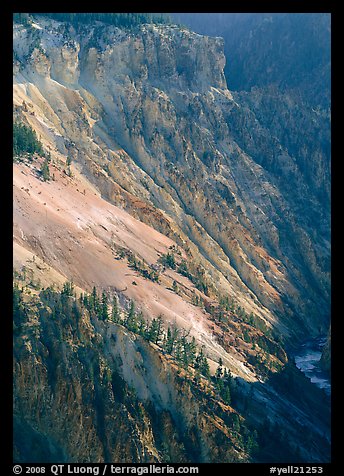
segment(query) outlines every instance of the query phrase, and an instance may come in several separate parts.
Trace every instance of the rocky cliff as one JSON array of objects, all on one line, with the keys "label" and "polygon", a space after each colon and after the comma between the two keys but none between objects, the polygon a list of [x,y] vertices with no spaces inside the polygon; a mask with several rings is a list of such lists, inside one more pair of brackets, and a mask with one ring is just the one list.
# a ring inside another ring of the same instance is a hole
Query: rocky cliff
[{"label": "rocky cliff", "polygon": [[[233,415],[240,418],[232,408],[217,401],[203,379],[197,385],[167,356],[159,352],[158,348],[117,324],[101,322],[84,309],[72,304],[73,298],[59,301],[60,295],[47,290],[38,296],[25,296],[24,312],[15,313],[14,392],[14,457],[17,462],[141,462],[244,462],[249,458],[243,441],[235,428]],[[26,393],[31,388],[29,398]]]},{"label": "rocky cliff", "polygon": [[[65,154],[69,153],[100,189],[103,196],[114,203],[130,207],[123,195],[123,189],[152,206],[174,222],[174,237],[181,243],[188,240],[197,261],[201,262],[210,278],[222,293],[235,293],[248,310],[253,310],[270,322],[278,321],[281,329],[286,322],[289,332],[305,330],[316,333],[328,319],[329,272],[328,265],[329,247],[328,214],[324,216],[309,190],[312,185],[305,174],[310,174],[321,190],[327,172],[323,169],[304,172],[277,136],[272,138],[253,106],[249,108],[234,100],[227,88],[223,72],[225,62],[222,39],[202,36],[173,26],[143,25],[138,32],[128,34],[109,26],[86,27],[79,33],[72,25],[44,20],[42,24],[28,29],[15,27],[15,70],[19,107],[24,97],[36,107],[35,118],[29,118],[50,146]],[[139,213],[135,206],[129,210],[161,231],[170,233],[163,218],[156,220],[156,214]],[[96,179],[90,168],[97,164],[107,173]],[[300,144],[306,160],[313,152],[305,144]],[[303,212],[309,205],[310,214]]]},{"label": "rocky cliff", "polygon": [[[14,458],[15,462],[114,462],[118,463],[177,462],[207,462],[292,461],[299,457],[303,460],[326,461],[329,448],[327,425],[328,408],[322,408],[322,398],[296,369],[285,367],[281,375],[276,375],[270,384],[256,384],[249,386],[242,378],[230,382],[230,400],[224,398],[218,383],[221,378],[208,379],[194,367],[182,365],[164,349],[164,344],[157,345],[136,332],[129,331],[122,321],[118,323],[98,317],[83,298],[57,291],[50,287],[37,291],[37,286],[23,286],[24,282],[22,276],[16,278],[14,293]],[[309,436],[306,440],[302,431],[305,427]],[[126,310],[122,308],[119,313],[125,318]],[[303,399],[299,398],[301,388]]]},{"label": "rocky cliff", "polygon": [[[281,393],[275,400],[274,384],[265,383],[284,367],[288,378],[303,382],[300,375],[291,377],[283,344],[293,345],[307,334],[315,335],[328,328],[330,279],[329,260],[329,158],[321,114],[299,109],[279,92],[231,93],[227,88],[224,72],[225,60],[222,38],[202,36],[177,26],[145,24],[129,31],[100,23],[81,26],[37,17],[29,26],[14,24],[14,118],[33,127],[50,158],[51,181],[43,182],[40,172],[42,158],[32,157],[14,165],[14,214],[15,270],[29,274],[26,286],[62,285],[65,279],[73,280],[80,290],[90,292],[94,284],[109,294],[120,293],[123,299],[132,299],[149,320],[161,314],[165,325],[173,323],[189,332],[206,351],[213,374],[220,357],[244,388],[236,400],[241,412],[247,412],[240,399],[249,393],[247,382],[255,382],[255,405],[248,421],[255,429],[265,424],[266,404],[273,424],[282,419],[291,436],[290,453],[295,455],[295,446],[300,446],[303,460],[326,459],[328,422],[325,416],[313,424],[311,408],[318,407],[321,396],[309,388],[303,402],[295,405],[294,396]],[[163,387],[171,377],[177,390],[185,391],[152,348],[119,329],[81,320],[88,329],[86,361],[79,354],[68,368],[71,349],[82,347],[70,321],[68,335],[60,339],[57,350],[44,340],[63,329],[52,329],[45,313],[39,315],[37,331],[27,344],[17,343],[16,382],[17,428],[47,440],[52,450],[47,458],[111,460],[123,456],[123,460],[160,461],[165,458],[196,460],[195,451],[202,461],[236,461],[251,457],[233,441],[227,453],[215,451],[214,438],[231,439],[230,432],[218,406],[209,417],[195,417],[197,424],[191,431],[186,414],[202,414],[203,397],[196,398],[193,409],[175,393],[169,398],[179,414],[165,404],[154,407],[167,433],[154,429],[154,418],[144,405],[162,397],[143,390],[142,376],[129,374],[130,365],[155,374],[149,381],[158,380]],[[117,404],[109,382],[104,383],[100,360],[125,381],[125,394],[136,388],[129,405]],[[74,398],[72,427],[80,447],[67,448],[62,442],[65,435],[59,412]],[[110,442],[115,420],[123,422],[123,434],[135,433],[133,447],[120,438]],[[314,447],[301,441],[294,423],[301,419],[314,436]],[[309,138],[304,141],[282,131],[295,127],[297,115]],[[44,390],[42,398],[23,399],[24,389],[38,383]],[[75,378],[75,388],[71,394],[62,377],[70,372]],[[180,434],[190,431],[191,441],[202,440],[187,449]],[[50,353],[65,355],[61,367],[46,357]],[[176,447],[165,449],[173,428],[176,433]],[[24,460],[29,450],[18,444],[17,457]],[[94,350],[98,344],[92,376],[88,370]],[[324,145],[323,151],[311,146],[313,136]],[[138,366],[143,358],[150,362],[152,370]],[[52,368],[57,387],[47,381]],[[51,418],[59,420],[54,430],[47,423]],[[83,441],[85,424],[91,441]],[[120,354],[129,346],[134,356]],[[42,419],[36,416],[40,408],[44,408]]]}]

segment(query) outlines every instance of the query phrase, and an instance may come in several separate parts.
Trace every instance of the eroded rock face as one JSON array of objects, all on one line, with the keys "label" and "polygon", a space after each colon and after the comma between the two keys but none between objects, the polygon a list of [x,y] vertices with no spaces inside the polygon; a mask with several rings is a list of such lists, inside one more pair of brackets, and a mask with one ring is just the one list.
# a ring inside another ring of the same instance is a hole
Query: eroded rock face
[{"label": "eroded rock face", "polygon": [[[305,173],[308,155],[307,144],[293,143],[296,157],[290,154],[289,138],[283,138],[283,125],[271,113],[271,104],[260,90],[248,96],[230,93],[222,73],[225,62],[222,39],[204,37],[178,27],[145,25],[130,33],[108,26],[85,26],[79,32],[68,24],[39,20],[35,27],[14,26],[15,115],[31,125],[56,162],[56,180],[41,187],[36,172],[18,165],[16,244],[30,251],[62,276],[74,276],[79,234],[81,204],[97,194],[166,235],[165,252],[172,239],[195,269],[200,264],[211,287],[208,299],[231,295],[248,313],[252,312],[290,338],[327,329],[329,288],[329,207],[321,205],[329,196],[328,165],[314,148],[314,165]],[[208,412],[207,403],[179,379],[175,369],[148,345],[119,328],[86,319],[58,326],[43,312],[38,322],[30,322],[28,337],[20,336],[15,355],[15,387],[16,429],[49,449],[46,460],[67,461],[243,461],[247,456],[225,422],[229,409]],[[255,402],[250,410],[254,425],[262,425],[268,409],[274,423],[283,420],[306,461],[329,457],[322,433],[328,430],[327,413],[316,425],[307,404],[300,410],[293,393],[285,397],[284,380],[277,390],[257,382]],[[210,316],[197,307],[207,325],[207,350],[216,347],[216,357],[227,347],[236,367],[241,363],[243,387],[255,366],[245,373],[248,358],[237,338],[211,333]],[[65,261],[56,264],[54,234],[49,233],[62,225],[58,200],[64,194],[69,202],[63,211],[76,219],[65,239],[74,243],[59,252]],[[84,217],[94,244],[101,235],[106,265],[113,259],[108,224],[98,219],[91,223]],[[109,283],[104,272],[100,277],[94,251],[91,270],[75,284],[88,291],[98,281],[105,290]],[[301,427],[294,424],[300,420],[315,434],[316,448],[300,441]],[[71,157],[76,180],[67,184],[62,170],[67,156]],[[37,203],[52,208],[44,226],[34,214]],[[32,450],[19,441],[16,450],[17,461],[27,459]],[[134,297],[147,290],[170,285],[165,276],[162,284],[136,286]],[[169,312],[174,311],[176,299],[164,287]],[[116,263],[118,283],[129,270],[123,263]],[[277,135],[272,136],[265,124],[274,121]],[[279,111],[287,112],[294,107],[286,100]],[[30,399],[25,399],[25,388],[37,389]],[[181,311],[177,316],[188,329],[189,321]],[[156,248],[151,254],[155,263],[158,257]],[[234,321],[232,332],[241,328]],[[187,292],[193,285],[185,280]],[[271,101],[277,107],[280,96]],[[30,180],[29,189],[21,183]],[[66,442],[66,424],[70,435]],[[307,390],[312,401],[313,389]]]},{"label": "eroded rock face", "polygon": [[18,322],[15,334],[14,375],[14,425],[15,431],[14,458],[16,462],[32,461],[43,462],[115,462],[119,463],[170,462],[235,462],[246,461],[248,456],[233,432],[231,423],[234,410],[217,403],[190,383],[176,365],[150,344],[118,325],[99,321],[85,312],[78,316],[64,311],[63,315],[53,315],[47,309],[32,303],[24,321]]},{"label": "eroded rock face", "polygon": [[[167,213],[182,233],[198,247],[196,253],[223,293],[235,291],[247,307],[256,311],[272,322],[279,316],[281,323],[298,332],[305,328],[314,333],[327,324],[328,312],[329,272],[328,266],[329,248],[328,215],[315,215],[311,224],[302,219],[308,206],[315,210],[319,207],[308,187],[307,177],[277,138],[269,138],[264,128],[247,106],[234,101],[226,86],[223,71],[224,64],[223,41],[219,38],[204,37],[178,27],[146,25],[130,35],[110,26],[85,27],[80,33],[67,25],[42,21],[43,30],[24,31],[20,26],[15,29],[15,51],[19,65],[18,82],[25,80],[28,97],[42,96],[52,109],[48,112],[39,104],[44,120],[64,137],[58,146],[63,153],[68,148],[85,167],[89,160],[98,162],[109,170],[109,181],[114,180],[126,189]],[[287,194],[267,163],[284,171],[282,182],[288,181],[297,194]],[[107,184],[94,179],[108,198],[115,200]],[[312,176],[316,182],[326,180],[319,168]],[[144,215],[140,218],[149,222],[150,218]],[[298,198],[301,194],[304,201],[300,204]]]}]

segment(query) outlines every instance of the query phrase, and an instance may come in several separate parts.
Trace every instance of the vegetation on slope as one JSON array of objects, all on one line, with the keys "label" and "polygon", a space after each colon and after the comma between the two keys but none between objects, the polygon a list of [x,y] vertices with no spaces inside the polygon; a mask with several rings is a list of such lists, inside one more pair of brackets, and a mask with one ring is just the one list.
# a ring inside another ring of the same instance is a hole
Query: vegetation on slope
[{"label": "vegetation on slope", "polygon": [[166,269],[173,270],[190,281],[199,292],[168,276],[170,282],[169,289],[194,305],[201,308],[217,326],[222,332],[216,336],[219,344],[229,352],[231,347],[240,347],[245,354],[249,363],[259,373],[260,377],[267,378],[270,374],[283,368],[288,359],[284,350],[281,337],[269,327],[262,319],[252,312],[248,314],[233,296],[216,294],[214,286],[206,275],[202,266],[196,264],[191,260],[186,261],[182,256],[181,250],[176,246],[171,246],[168,252],[161,254],[156,264],[149,265],[128,249],[115,246],[117,253],[117,259],[127,259],[129,267],[145,278],[160,284]]},{"label": "vegetation on slope", "polygon": [[36,153],[40,155],[44,155],[42,143],[38,139],[36,133],[31,127],[24,124],[20,122],[15,122],[13,125],[13,157],[19,157],[25,154],[32,154]]},{"label": "vegetation on slope", "polygon": [[[143,435],[147,419],[151,421],[160,462],[210,460],[219,462],[249,460],[257,449],[257,433],[246,426],[242,417],[230,407],[232,382],[231,376],[220,360],[215,376],[211,377],[203,349],[197,350],[194,340],[174,328],[163,331],[160,319],[145,321],[141,313],[137,313],[132,302],[127,307],[120,306],[116,296],[109,305],[105,292],[100,296],[94,288],[91,294],[82,294],[77,298],[72,283],[67,282],[60,292],[50,287],[28,295],[26,287],[15,283],[13,291],[14,336],[14,349],[15,365],[21,365],[22,371],[15,373],[15,415],[17,423],[25,421],[36,431],[42,432],[48,440],[58,440],[57,449],[64,440],[65,422],[59,432],[60,411],[67,403],[69,392],[64,386],[73,374],[73,388],[81,387],[83,402],[80,409],[74,404],[70,420],[78,417],[79,412],[88,412],[89,405],[97,418],[92,417],[100,439],[106,448],[109,443],[108,425],[113,421],[116,425],[121,425],[121,418],[116,411],[129,411],[131,424],[140,427]],[[122,328],[136,335],[135,341],[145,343],[156,357],[171,367],[177,398],[183,400],[185,393],[189,395],[191,404],[200,406],[200,420],[181,430],[170,411],[162,413],[152,402],[140,400],[135,390],[124,380],[119,366],[109,359],[109,346],[115,345],[106,339],[110,326],[114,344],[123,334]],[[23,369],[33,359],[26,357],[26,365],[23,360],[29,348],[36,357],[36,371],[43,364],[48,381],[47,386],[43,385],[44,377],[40,377],[42,388],[39,417],[30,413],[37,403],[34,398],[30,405],[21,396],[21,378],[30,378]],[[44,418],[53,411],[56,424],[53,429],[45,427]],[[209,424],[216,420],[220,424],[210,431],[202,426],[207,420],[210,414]],[[105,452],[105,460],[113,458],[111,451],[116,451],[116,441]],[[174,435],[172,439],[166,435],[168,422],[174,426]],[[133,432],[125,429],[118,438],[125,441]],[[213,444],[216,451],[210,456],[202,456],[201,452],[208,451]],[[19,443],[15,445],[19,459],[25,458]],[[59,405],[50,407],[50,391],[53,399],[59,398]],[[114,402],[109,401],[108,389],[113,393]],[[129,462],[127,453],[121,462]],[[206,442],[205,450],[198,447]],[[78,373],[86,373],[82,379]],[[147,457],[143,461],[154,460]]]},{"label": "vegetation on slope", "polygon": [[109,24],[124,29],[131,29],[141,24],[149,23],[158,24],[165,24],[171,21],[168,15],[155,13],[39,13],[35,14],[23,13],[15,13],[13,18],[14,22],[24,24],[29,24],[32,17],[36,15],[43,16],[50,19],[62,22],[69,22],[74,25],[83,24],[90,24],[98,21],[104,23]]},{"label": "vegetation on slope", "polygon": [[327,108],[330,100],[331,24],[331,15],[326,13],[198,13],[172,13],[173,18],[177,21],[184,23],[197,32],[205,35],[220,36],[224,38],[224,50],[227,60],[224,70],[229,87],[233,91],[249,91],[253,87],[262,88],[273,85],[282,91],[295,90],[296,97],[309,101],[314,105],[321,104]]}]

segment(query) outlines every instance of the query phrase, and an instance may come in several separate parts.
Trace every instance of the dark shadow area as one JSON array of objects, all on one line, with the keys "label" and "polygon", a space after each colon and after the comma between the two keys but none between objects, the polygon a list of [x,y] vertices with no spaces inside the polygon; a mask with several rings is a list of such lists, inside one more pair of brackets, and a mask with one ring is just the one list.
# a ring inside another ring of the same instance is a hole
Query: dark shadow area
[{"label": "dark shadow area", "polygon": [[56,463],[67,460],[63,450],[51,438],[38,432],[28,423],[22,418],[15,416],[13,424],[14,441],[13,448],[13,463],[24,463],[29,461],[32,463]]},{"label": "dark shadow area", "polygon": [[272,374],[264,383],[259,382],[249,383],[241,378],[237,378],[232,393],[232,406],[245,417],[245,422],[248,427],[258,432],[258,448],[254,455],[254,462],[294,463],[317,462],[321,463],[330,462],[331,456],[331,399],[325,392],[317,387],[292,363],[288,363],[280,372]]}]

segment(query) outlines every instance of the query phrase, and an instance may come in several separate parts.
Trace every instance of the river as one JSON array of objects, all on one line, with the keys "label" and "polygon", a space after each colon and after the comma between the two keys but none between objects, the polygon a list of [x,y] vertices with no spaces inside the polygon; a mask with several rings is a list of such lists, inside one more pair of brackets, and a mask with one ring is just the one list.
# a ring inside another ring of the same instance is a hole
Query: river
[{"label": "river", "polygon": [[327,374],[320,368],[319,364],[322,352],[322,349],[326,342],[326,337],[320,337],[308,341],[303,344],[294,356],[294,360],[296,367],[302,371],[311,381],[313,383],[320,388],[324,389],[327,395],[330,395],[331,391],[331,384]]}]

